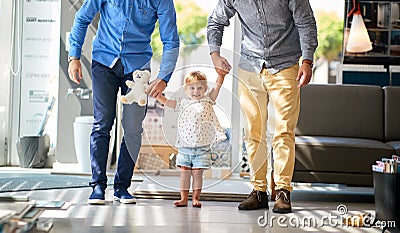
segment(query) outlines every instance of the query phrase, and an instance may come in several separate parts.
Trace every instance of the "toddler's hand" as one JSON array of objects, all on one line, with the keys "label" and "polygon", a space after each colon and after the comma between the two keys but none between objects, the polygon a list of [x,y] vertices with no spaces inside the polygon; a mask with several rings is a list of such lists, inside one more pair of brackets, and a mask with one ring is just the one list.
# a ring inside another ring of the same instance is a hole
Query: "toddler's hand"
[{"label": "toddler's hand", "polygon": [[211,54],[212,61],[216,70],[216,71],[219,75],[223,75],[224,76],[230,72],[231,68],[230,64],[229,63],[226,58],[222,57],[218,52],[215,52]]}]

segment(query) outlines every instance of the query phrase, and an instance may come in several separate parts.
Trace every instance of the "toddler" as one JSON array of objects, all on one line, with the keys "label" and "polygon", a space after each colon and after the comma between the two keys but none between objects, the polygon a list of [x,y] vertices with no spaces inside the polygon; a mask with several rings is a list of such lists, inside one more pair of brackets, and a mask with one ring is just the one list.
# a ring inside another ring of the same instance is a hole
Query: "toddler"
[{"label": "toddler", "polygon": [[200,197],[203,180],[203,174],[204,170],[209,168],[211,161],[211,148],[214,143],[225,140],[226,137],[220,125],[213,109],[213,106],[218,95],[222,84],[224,80],[224,76],[218,75],[215,87],[208,92],[208,88],[206,75],[199,71],[191,71],[185,78],[184,88],[187,99],[175,100],[168,99],[160,95],[156,99],[167,107],[172,108],[179,112],[177,127],[177,137],[176,146],[178,149],[178,154],[176,160],[176,165],[181,168],[180,185],[180,191],[181,199],[173,203],[178,207],[184,207],[188,205],[188,200],[190,185],[190,180],[192,177],[192,190],[193,188],[192,203],[193,207],[201,208]]}]

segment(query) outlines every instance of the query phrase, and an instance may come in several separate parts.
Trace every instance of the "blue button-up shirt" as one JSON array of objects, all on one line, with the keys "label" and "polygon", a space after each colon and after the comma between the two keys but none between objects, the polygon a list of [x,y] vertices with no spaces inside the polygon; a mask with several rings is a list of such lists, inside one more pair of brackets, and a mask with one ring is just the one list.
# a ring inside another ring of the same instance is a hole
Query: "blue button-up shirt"
[{"label": "blue button-up shirt", "polygon": [[104,65],[111,67],[120,59],[124,67],[125,75],[139,69],[150,69],[150,62],[152,55],[152,50],[150,44],[151,40],[151,36],[158,18],[160,25],[160,36],[163,43],[163,53],[158,78],[162,79],[168,82],[175,67],[179,52],[179,40],[176,23],[176,15],[173,0],[86,0],[75,16],[74,24],[71,30],[70,37],[70,45],[69,56],[80,57],[87,29],[97,12],[100,12],[100,20],[95,38],[93,44],[92,58]]},{"label": "blue button-up shirt", "polygon": [[317,31],[315,19],[310,5],[308,0],[219,0],[218,4],[209,18],[208,23],[207,37],[211,52],[219,52],[222,41],[223,32],[225,27],[229,26],[229,19],[237,13],[241,24],[242,37],[241,50],[241,57],[239,63],[240,68],[252,72],[260,73],[264,64],[270,73],[274,74],[299,62],[300,55],[304,59],[313,60],[313,56],[318,43],[317,38]]}]

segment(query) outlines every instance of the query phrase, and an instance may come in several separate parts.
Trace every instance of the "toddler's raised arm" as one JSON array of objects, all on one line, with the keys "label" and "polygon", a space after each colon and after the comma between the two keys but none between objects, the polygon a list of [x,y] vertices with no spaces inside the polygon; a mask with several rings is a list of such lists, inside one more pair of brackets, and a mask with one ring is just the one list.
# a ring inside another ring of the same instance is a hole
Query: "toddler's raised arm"
[{"label": "toddler's raised arm", "polygon": [[215,101],[218,96],[219,93],[222,85],[224,81],[225,76],[218,74],[217,81],[216,79],[216,84],[210,91],[209,96],[212,101]]}]

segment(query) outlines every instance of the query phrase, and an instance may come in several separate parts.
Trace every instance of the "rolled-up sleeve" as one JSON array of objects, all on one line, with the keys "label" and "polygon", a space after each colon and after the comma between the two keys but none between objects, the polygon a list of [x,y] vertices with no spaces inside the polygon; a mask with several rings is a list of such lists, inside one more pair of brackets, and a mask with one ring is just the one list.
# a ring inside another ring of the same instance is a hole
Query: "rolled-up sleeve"
[{"label": "rolled-up sleeve", "polygon": [[160,36],[163,46],[163,51],[161,63],[158,78],[168,82],[175,68],[176,64],[179,54],[179,44],[180,42],[176,22],[176,13],[173,2],[172,0],[167,0],[165,1],[161,1],[160,5],[158,9],[158,15],[160,26]]},{"label": "rolled-up sleeve", "polygon": [[229,20],[235,15],[236,11],[227,0],[219,0],[216,7],[210,16],[208,20],[207,33],[207,38],[210,50],[210,53],[215,52],[219,52],[222,44],[222,40],[224,28],[230,26]]}]

